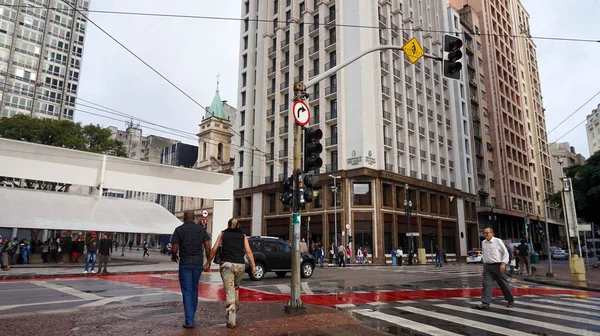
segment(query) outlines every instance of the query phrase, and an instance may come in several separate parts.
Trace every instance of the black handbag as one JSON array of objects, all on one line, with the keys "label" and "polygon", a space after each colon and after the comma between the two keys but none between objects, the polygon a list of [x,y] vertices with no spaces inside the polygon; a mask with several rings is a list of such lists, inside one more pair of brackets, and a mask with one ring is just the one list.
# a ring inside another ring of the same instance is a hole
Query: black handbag
[{"label": "black handbag", "polygon": [[214,263],[219,264],[219,266],[222,262],[222,246],[219,246],[217,249],[217,250],[213,259]]}]

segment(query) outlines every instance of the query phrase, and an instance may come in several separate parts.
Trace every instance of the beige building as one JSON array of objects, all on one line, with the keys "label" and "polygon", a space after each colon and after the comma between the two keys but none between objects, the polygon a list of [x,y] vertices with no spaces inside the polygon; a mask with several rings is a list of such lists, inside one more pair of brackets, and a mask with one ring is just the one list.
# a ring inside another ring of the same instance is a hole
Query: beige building
[{"label": "beige building", "polygon": [[562,186],[561,179],[564,169],[574,166],[585,164],[586,159],[583,155],[576,153],[575,148],[566,142],[564,143],[554,143],[550,145],[549,150],[551,158],[552,179],[554,188],[550,192],[555,193],[560,191]]},{"label": "beige building", "polygon": [[586,129],[590,156],[599,151],[600,151],[600,103],[597,108],[593,110],[591,114],[587,116]]},{"label": "beige building", "polygon": [[[533,223],[543,221],[545,215],[543,199],[552,192],[550,160],[548,155],[544,113],[534,44],[529,35],[529,17],[519,0],[502,1],[466,0],[450,0],[451,4],[460,11],[463,27],[467,33],[465,39],[470,92],[470,107],[473,117],[474,146],[481,144],[481,150],[475,147],[478,190],[478,219],[481,230],[486,226],[493,227],[497,235],[504,239],[519,240],[525,236],[525,216]],[[550,226],[551,240],[558,240],[561,234],[558,223]],[[558,217],[556,209],[548,207],[549,222]],[[535,237],[530,230],[529,235],[535,243],[540,241],[540,237]],[[523,38],[511,38],[516,35]],[[480,126],[484,131],[478,132]]]}]

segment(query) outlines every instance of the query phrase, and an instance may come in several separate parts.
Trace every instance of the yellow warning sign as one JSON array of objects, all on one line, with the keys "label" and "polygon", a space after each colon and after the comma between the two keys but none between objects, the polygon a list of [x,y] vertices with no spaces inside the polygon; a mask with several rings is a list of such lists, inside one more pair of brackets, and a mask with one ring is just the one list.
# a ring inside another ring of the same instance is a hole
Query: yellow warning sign
[{"label": "yellow warning sign", "polygon": [[415,37],[414,37],[406,43],[402,48],[411,63],[413,64],[418,60],[424,55],[424,51]]}]

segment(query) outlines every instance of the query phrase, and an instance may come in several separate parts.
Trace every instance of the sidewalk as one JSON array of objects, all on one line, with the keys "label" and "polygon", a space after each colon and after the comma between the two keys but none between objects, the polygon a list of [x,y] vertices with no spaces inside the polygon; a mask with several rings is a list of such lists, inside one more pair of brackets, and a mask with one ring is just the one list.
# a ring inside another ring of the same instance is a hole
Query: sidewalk
[{"label": "sidewalk", "polygon": [[572,276],[568,265],[554,265],[553,268],[554,278],[545,277],[548,270],[548,264],[547,260],[535,265],[532,265],[536,267],[536,272],[530,276],[525,276],[523,280],[535,283],[565,288],[600,292],[600,268],[591,268],[586,271],[586,283],[579,283],[572,280]]},{"label": "sidewalk", "polygon": [[376,336],[385,334],[369,327],[361,325],[358,320],[346,313],[326,307],[307,305],[305,313],[285,314],[283,303],[242,303],[237,321],[238,327],[234,329],[226,329],[225,324],[224,302],[200,302],[196,316],[196,324],[194,329],[183,329],[183,308],[181,302],[171,302],[169,303],[150,303],[134,305],[117,305],[106,307],[85,308],[54,312],[36,313],[34,320],[30,313],[0,316],[0,322],[5,330],[11,330],[11,336],[39,334],[52,335],[88,335],[92,334],[96,336],[111,335],[173,335],[259,335],[263,336],[288,335],[348,336],[371,335]]}]

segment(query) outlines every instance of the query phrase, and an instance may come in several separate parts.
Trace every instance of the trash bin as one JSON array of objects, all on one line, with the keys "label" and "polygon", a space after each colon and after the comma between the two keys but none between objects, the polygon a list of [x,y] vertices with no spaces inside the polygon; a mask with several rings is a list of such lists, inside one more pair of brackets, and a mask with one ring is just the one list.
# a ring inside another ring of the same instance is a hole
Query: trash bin
[{"label": "trash bin", "polygon": [[530,254],[530,263],[533,264],[538,264],[539,262],[539,254],[534,252]]}]

